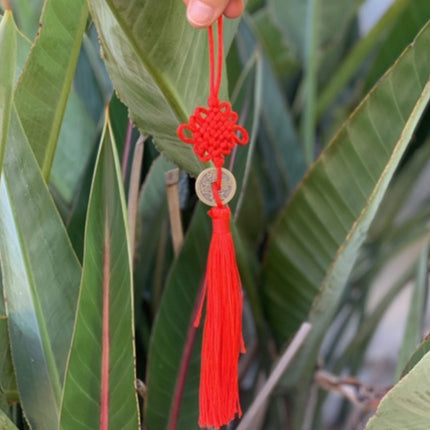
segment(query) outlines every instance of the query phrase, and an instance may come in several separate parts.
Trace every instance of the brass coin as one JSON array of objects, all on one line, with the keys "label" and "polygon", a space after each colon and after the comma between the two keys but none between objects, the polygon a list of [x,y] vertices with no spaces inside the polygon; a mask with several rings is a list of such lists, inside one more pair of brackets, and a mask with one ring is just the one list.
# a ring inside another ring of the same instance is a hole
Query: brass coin
[{"label": "brass coin", "polygon": [[[216,182],[217,176],[217,169],[213,167],[200,172],[195,184],[195,188],[198,198],[207,205],[212,206],[216,206],[217,204],[213,196],[212,187],[213,183]],[[227,204],[234,196],[237,188],[235,179],[233,175],[229,170],[222,168],[222,187],[219,194],[223,204]]]}]

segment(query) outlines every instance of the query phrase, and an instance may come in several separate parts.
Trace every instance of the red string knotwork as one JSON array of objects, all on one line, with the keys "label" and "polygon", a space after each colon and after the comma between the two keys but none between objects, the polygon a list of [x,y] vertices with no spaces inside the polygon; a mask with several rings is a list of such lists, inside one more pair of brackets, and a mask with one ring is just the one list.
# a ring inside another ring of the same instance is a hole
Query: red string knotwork
[{"label": "red string knotwork", "polygon": [[215,77],[215,60],[214,50],[213,31],[212,26],[209,30],[210,74],[210,93],[208,101],[208,108],[201,107],[197,107],[194,113],[190,118],[188,123],[180,125],[177,131],[179,138],[186,143],[193,145],[194,151],[203,162],[207,162],[212,161],[216,167],[221,167],[224,163],[224,158],[229,155],[236,144],[245,145],[248,141],[248,134],[244,127],[237,124],[238,116],[236,112],[232,111],[230,103],[226,102],[220,102],[218,98],[218,94],[220,86],[222,73],[223,49],[222,22],[222,17],[218,22],[218,49],[217,72]]},{"label": "red string knotwork", "polygon": [[[179,125],[178,132],[179,137],[185,142],[193,145],[194,151],[203,162],[213,161],[216,167],[221,167],[224,163],[224,157],[229,155],[236,144],[246,144],[248,140],[248,135],[245,129],[237,124],[238,117],[237,113],[231,110],[231,105],[225,101],[221,103],[217,100],[211,100],[211,104],[209,108],[197,107],[188,124]],[[185,134],[188,130],[193,136],[188,138]]]}]

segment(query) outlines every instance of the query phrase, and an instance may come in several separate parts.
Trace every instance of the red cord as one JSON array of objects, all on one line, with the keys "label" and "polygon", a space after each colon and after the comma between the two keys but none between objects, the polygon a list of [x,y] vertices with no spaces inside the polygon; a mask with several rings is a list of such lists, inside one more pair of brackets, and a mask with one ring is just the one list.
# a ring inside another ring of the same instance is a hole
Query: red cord
[{"label": "red cord", "polygon": [[[207,162],[212,161],[218,169],[223,166],[225,157],[229,155],[236,144],[245,145],[248,141],[248,134],[246,130],[237,124],[238,116],[236,112],[232,111],[230,103],[226,102],[220,102],[218,96],[222,78],[223,56],[223,21],[221,16],[218,21],[218,42],[217,63],[215,66],[215,51],[213,31],[212,25],[208,30],[209,40],[210,77],[209,78],[210,92],[208,100],[208,108],[198,106],[190,117],[188,123],[180,125],[177,131],[179,138],[187,144],[192,144],[194,151],[203,162]],[[221,180],[219,175],[217,189],[221,189]]]}]

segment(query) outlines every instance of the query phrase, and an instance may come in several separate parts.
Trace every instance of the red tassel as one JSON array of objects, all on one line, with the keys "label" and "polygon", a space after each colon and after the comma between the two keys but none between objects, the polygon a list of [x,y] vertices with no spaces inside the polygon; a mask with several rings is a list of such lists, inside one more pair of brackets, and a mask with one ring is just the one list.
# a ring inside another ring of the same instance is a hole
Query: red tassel
[{"label": "red tassel", "polygon": [[213,231],[209,252],[205,283],[205,290],[199,312],[195,321],[195,326],[199,326],[204,300],[206,296],[206,316],[203,334],[202,357],[200,387],[200,411],[199,426],[204,427],[213,427],[218,428],[229,423],[236,415],[241,416],[238,388],[238,364],[239,354],[245,352],[242,334],[242,297],[241,284],[230,227],[230,208],[222,206],[213,208],[207,213],[212,217]]}]

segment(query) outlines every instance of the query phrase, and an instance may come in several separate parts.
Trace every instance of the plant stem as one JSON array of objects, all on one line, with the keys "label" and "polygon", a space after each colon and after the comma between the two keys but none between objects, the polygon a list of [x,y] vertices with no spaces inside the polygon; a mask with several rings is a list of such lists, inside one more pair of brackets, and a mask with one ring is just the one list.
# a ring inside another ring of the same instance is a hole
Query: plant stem
[{"label": "plant stem", "polygon": [[177,168],[165,172],[166,191],[169,213],[170,224],[171,228],[171,233],[175,257],[177,257],[182,247],[184,238],[181,216],[178,185],[179,179],[179,169]]},{"label": "plant stem", "polygon": [[122,175],[124,183],[126,182],[128,164],[131,150],[131,144],[133,128],[133,124],[131,120],[129,120],[124,144],[124,148],[121,166]]},{"label": "plant stem", "polygon": [[317,62],[318,40],[319,0],[309,0],[306,21],[305,61],[305,99],[302,123],[302,132],[304,145],[304,149],[306,162],[310,165],[313,161],[315,153],[315,128],[316,118],[315,113],[316,109],[317,87]]},{"label": "plant stem", "polygon": [[128,214],[130,238],[130,248],[132,260],[134,262],[135,244],[136,220],[138,208],[139,191],[141,171],[143,158],[145,137],[140,136],[136,144],[134,152],[130,177],[128,197]]},{"label": "plant stem", "polygon": [[267,381],[249,408],[237,429],[238,430],[246,430],[252,428],[252,423],[259,410],[268,400],[269,396],[284,373],[292,359],[298,351],[308,335],[311,329],[311,324],[307,322],[303,323],[290,344],[279,360]]}]

